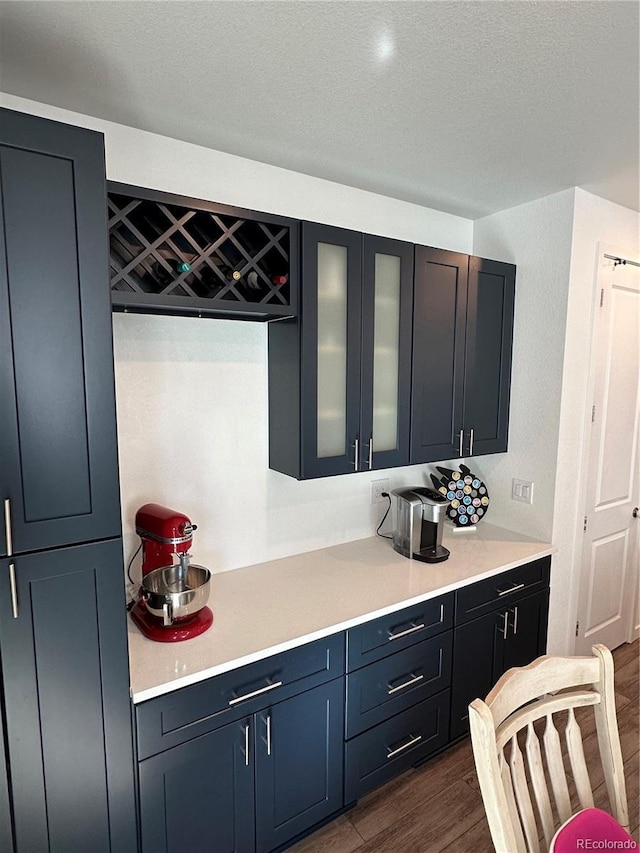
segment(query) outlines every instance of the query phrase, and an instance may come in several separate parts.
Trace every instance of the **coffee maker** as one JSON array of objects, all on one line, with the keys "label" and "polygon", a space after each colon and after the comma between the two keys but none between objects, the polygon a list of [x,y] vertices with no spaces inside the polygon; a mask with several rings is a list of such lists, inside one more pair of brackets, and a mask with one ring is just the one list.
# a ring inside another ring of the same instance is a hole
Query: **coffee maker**
[{"label": "coffee maker", "polygon": [[209,595],[211,573],[203,567],[190,563],[189,549],[192,543],[193,533],[197,528],[186,515],[159,504],[151,503],[140,507],[135,516],[135,528],[142,541],[142,581],[137,600],[131,611],[131,618],[145,636],[158,642],[177,642],[197,636],[207,630],[213,622],[213,612],[205,605]]},{"label": "coffee maker", "polygon": [[444,521],[450,501],[442,494],[426,487],[411,487],[392,490],[391,495],[393,503],[393,548],[407,558],[433,563],[447,560],[450,551],[441,545]]}]

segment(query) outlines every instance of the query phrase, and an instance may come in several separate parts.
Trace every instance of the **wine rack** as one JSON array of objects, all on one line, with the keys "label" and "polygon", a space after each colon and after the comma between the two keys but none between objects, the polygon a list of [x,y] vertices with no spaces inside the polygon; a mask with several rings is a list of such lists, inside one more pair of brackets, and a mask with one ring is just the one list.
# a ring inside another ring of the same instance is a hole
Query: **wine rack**
[{"label": "wine rack", "polygon": [[298,283],[298,221],[146,189],[110,182],[108,188],[111,293],[113,310],[149,313],[181,314],[265,321],[296,316]]}]

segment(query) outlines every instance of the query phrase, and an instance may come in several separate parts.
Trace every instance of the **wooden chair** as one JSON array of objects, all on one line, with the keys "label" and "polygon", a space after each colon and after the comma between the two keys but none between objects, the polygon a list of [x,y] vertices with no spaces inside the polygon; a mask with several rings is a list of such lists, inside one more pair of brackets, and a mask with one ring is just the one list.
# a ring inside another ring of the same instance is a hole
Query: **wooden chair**
[{"label": "wooden chair", "polygon": [[[621,826],[628,832],[629,820],[614,696],[613,660],[610,652],[603,644],[592,647],[593,657],[562,657],[544,656],[525,667],[511,669],[503,675],[484,701],[476,699],[469,706],[471,738],[477,773],[493,843],[498,853],[540,853],[540,836],[545,838],[543,849],[548,851],[557,827],[565,823],[575,811],[594,807],[594,801],[579,727],[574,710],[592,705],[595,716],[598,744],[611,812]],[[561,737],[562,728],[570,766],[565,770]],[[570,787],[574,789],[580,809],[572,809]]]}]

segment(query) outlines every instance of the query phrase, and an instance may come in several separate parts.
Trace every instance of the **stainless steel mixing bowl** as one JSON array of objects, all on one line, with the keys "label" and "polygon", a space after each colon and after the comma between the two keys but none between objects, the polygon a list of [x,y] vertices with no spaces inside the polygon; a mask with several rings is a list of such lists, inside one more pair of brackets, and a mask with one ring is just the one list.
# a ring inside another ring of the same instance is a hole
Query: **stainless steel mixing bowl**
[{"label": "stainless steel mixing bowl", "polygon": [[209,597],[211,574],[206,568],[195,564],[186,566],[186,572],[180,564],[159,568],[146,574],[142,580],[142,597],[149,613],[163,620],[163,625],[168,626],[191,617],[204,607]]}]

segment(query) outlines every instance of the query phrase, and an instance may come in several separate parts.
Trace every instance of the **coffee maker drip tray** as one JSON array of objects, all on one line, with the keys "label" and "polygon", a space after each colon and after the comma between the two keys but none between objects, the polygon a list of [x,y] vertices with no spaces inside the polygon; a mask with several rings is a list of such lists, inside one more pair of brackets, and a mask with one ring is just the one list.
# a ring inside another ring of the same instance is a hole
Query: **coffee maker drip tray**
[{"label": "coffee maker drip tray", "polygon": [[148,611],[143,601],[137,601],[130,613],[131,618],[143,634],[149,639],[160,642],[177,642],[193,638],[205,632],[212,624],[214,619],[212,610],[205,606],[192,616],[168,626],[163,625],[162,621]]},{"label": "coffee maker drip tray", "polygon": [[446,547],[439,545],[425,548],[413,553],[413,559],[424,562],[433,563],[444,561],[449,557],[450,552]]}]

